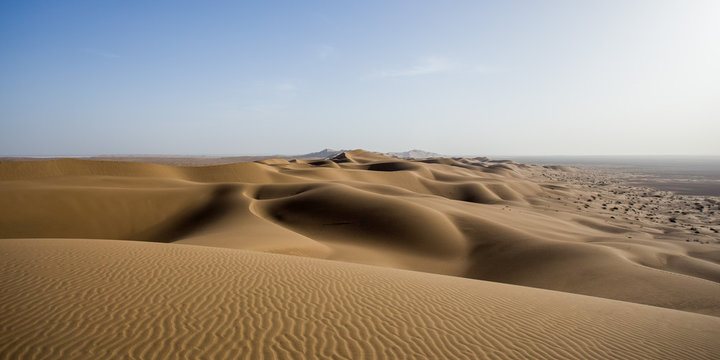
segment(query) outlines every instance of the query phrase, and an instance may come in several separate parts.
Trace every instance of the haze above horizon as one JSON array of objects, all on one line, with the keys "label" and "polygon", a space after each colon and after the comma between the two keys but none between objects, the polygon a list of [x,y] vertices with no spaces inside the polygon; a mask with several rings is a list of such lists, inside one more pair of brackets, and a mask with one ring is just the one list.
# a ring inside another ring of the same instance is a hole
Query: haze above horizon
[{"label": "haze above horizon", "polygon": [[418,148],[445,154],[564,155],[646,155],[661,154],[720,155],[720,11],[719,1],[488,2],[482,1],[436,2],[263,2],[259,4],[228,2],[151,2],[27,1],[0,3],[0,156],[33,155],[161,154],[303,154],[325,147],[392,152]]}]

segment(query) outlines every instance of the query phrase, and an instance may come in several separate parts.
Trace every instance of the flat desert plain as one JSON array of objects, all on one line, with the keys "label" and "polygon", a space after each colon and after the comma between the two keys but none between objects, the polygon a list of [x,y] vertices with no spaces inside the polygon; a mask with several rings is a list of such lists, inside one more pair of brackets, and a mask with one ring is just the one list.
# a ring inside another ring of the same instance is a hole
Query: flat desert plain
[{"label": "flat desert plain", "polygon": [[185,166],[135,162],[68,159],[0,162],[0,357],[6,359],[199,358],[284,359],[318,358],[339,359],[588,359],[720,359],[720,241],[717,234],[720,202],[710,197],[691,199],[616,184],[599,174],[561,167],[547,167],[476,158],[402,160],[356,149],[325,160],[267,160],[207,166]]}]

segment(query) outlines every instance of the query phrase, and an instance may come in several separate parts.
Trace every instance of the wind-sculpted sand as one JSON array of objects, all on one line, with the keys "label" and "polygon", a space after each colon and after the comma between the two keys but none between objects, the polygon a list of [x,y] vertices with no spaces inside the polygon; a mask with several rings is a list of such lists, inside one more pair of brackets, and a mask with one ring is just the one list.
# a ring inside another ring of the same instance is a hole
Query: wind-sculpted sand
[{"label": "wind-sculpted sand", "polygon": [[454,277],[282,255],[217,248],[118,241],[55,239],[24,239],[0,241],[2,260],[0,304],[0,354],[6,359],[23,358],[71,359],[80,358],[219,358],[258,359],[262,358],[395,359],[413,358],[442,359],[512,358],[713,359],[720,353],[720,318],[610,300]]},{"label": "wind-sculpted sand", "polygon": [[[193,167],[113,161],[61,160],[0,162],[0,243],[3,259],[2,335],[3,353],[13,357],[101,356],[234,357],[237,353],[255,359],[261,350],[267,357],[428,358],[530,358],[541,357],[668,358],[718,357],[720,352],[708,339],[717,337],[720,316],[720,245],[712,224],[704,224],[701,241],[690,241],[693,230],[619,213],[610,207],[624,202],[656,204],[665,200],[654,195],[628,198],[616,185],[586,181],[583,186],[563,181],[574,169],[540,167],[482,158],[402,160],[358,150],[319,160],[268,159],[256,162]],[[713,201],[708,200],[701,216],[681,218],[717,222]],[[519,287],[463,279],[476,279],[525,286]]]}]

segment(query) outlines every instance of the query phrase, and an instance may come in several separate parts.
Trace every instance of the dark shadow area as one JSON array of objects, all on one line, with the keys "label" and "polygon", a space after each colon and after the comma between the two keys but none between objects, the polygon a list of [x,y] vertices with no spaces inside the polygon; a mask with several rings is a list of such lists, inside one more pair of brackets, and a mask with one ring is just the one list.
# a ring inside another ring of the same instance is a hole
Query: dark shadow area
[{"label": "dark shadow area", "polygon": [[383,171],[387,172],[398,171],[410,171],[419,169],[419,166],[408,162],[386,162],[380,163],[370,164],[367,169],[373,171]]},{"label": "dark shadow area", "polygon": [[155,242],[168,243],[178,240],[208,225],[217,219],[227,214],[232,209],[234,204],[232,197],[236,188],[232,185],[224,184],[216,187],[213,191],[210,198],[204,205],[174,217],[152,229],[146,234],[150,236],[139,236],[144,238],[143,240]]}]

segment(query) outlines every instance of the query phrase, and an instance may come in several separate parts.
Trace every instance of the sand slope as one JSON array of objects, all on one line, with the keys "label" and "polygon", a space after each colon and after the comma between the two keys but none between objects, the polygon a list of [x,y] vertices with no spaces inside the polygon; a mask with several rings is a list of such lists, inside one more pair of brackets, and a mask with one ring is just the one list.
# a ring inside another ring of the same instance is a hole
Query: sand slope
[{"label": "sand slope", "polygon": [[557,359],[714,359],[720,354],[720,318],[603,299],[467,279],[297,257],[218,248],[119,241],[52,239],[1,240],[0,246],[0,357],[6,359],[153,358],[218,358],[447,359],[508,358]]},{"label": "sand slope", "polygon": [[566,171],[484,159],[429,159],[409,162],[359,150],[342,153],[332,160],[273,160],[202,167],[188,167],[138,163],[77,160],[0,162],[0,238],[74,238],[115,239],[211,246],[305,256],[502,282],[608,298],[720,316],[720,246],[685,241],[683,233],[670,232],[654,223],[623,220],[614,212],[579,205],[616,201],[604,193],[581,191],[565,185],[539,182],[530,176],[539,171]]}]

